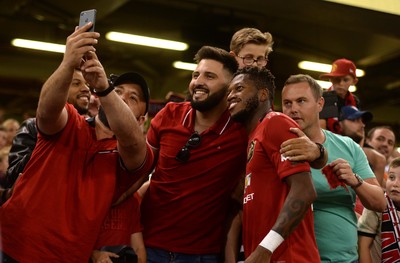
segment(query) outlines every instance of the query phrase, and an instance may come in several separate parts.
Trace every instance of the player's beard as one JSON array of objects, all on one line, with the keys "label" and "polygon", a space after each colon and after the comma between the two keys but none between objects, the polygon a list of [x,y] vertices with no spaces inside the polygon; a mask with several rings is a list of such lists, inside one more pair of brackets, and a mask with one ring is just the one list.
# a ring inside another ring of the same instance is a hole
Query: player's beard
[{"label": "player's beard", "polygon": [[200,101],[193,101],[193,94],[191,94],[190,99],[191,105],[194,109],[199,111],[202,112],[206,112],[213,109],[214,108],[220,104],[222,100],[226,100],[227,94],[227,86],[209,96],[204,100]]},{"label": "player's beard", "polygon": [[256,95],[252,97],[245,101],[245,108],[243,109],[231,116],[234,121],[243,123],[244,122],[248,120],[253,114],[259,106],[259,102],[257,94]]},{"label": "player's beard", "polygon": [[361,140],[362,142],[363,137],[358,134],[354,132],[355,133],[347,134],[342,134],[342,135],[350,137],[355,143],[360,144]]},{"label": "player's beard", "polygon": [[88,112],[88,108],[83,107],[79,106],[76,102],[76,104],[74,104],[74,106],[77,110],[80,115],[86,115]]}]

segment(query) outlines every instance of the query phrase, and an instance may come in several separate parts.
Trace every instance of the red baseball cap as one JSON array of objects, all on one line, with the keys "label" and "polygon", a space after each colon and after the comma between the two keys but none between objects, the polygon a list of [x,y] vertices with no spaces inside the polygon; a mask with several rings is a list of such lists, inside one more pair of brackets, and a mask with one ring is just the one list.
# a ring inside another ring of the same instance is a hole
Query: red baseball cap
[{"label": "red baseball cap", "polygon": [[328,79],[331,77],[342,77],[347,75],[351,75],[356,79],[357,79],[356,74],[356,68],[355,64],[351,61],[344,58],[337,60],[333,62],[331,72],[329,73],[320,75],[320,79]]}]

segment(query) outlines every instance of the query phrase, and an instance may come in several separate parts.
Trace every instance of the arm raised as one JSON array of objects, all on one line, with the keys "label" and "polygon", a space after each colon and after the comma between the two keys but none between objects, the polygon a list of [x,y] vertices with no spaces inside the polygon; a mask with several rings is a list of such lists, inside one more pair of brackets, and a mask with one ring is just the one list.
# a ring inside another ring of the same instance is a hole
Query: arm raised
[{"label": "arm raised", "polygon": [[97,39],[100,35],[95,32],[84,32],[91,26],[91,22],[83,27],[74,31],[67,39],[66,48],[63,59],[60,65],[44,84],[41,91],[39,99],[36,117],[37,117],[37,124],[38,128],[42,133],[50,135],[54,134],[62,130],[65,126],[68,119],[67,112],[64,108],[68,97],[69,86],[72,80],[74,69],[79,67],[85,54],[91,51],[95,51],[94,44],[97,44]]}]

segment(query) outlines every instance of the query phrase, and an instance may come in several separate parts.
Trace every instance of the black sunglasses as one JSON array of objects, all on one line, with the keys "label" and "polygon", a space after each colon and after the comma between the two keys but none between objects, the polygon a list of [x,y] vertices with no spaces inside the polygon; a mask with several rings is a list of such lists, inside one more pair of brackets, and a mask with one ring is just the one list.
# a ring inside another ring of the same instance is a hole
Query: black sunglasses
[{"label": "black sunglasses", "polygon": [[189,138],[185,145],[183,146],[177,154],[175,158],[177,160],[181,162],[186,162],[189,160],[190,156],[190,150],[199,146],[201,141],[201,136],[196,132],[194,132]]}]

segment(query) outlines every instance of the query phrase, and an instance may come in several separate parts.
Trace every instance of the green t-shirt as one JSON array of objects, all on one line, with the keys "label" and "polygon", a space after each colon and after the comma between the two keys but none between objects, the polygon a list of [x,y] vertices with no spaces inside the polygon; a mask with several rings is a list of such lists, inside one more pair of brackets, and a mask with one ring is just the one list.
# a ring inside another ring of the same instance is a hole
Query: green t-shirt
[{"label": "green t-shirt", "polygon": [[[341,186],[331,190],[326,178],[320,171],[322,170],[312,169],[312,177],[317,194],[317,198],[313,205],[315,232],[317,243],[321,258],[321,262],[351,262],[358,259],[357,244],[357,219],[354,210],[356,199],[355,191],[351,187],[347,186],[348,192]],[[338,135],[323,129],[326,139],[323,144],[328,152],[328,164],[339,158],[347,160],[352,168],[353,172],[356,173],[364,179],[370,178],[374,178],[375,176],[368,163],[366,156],[360,146],[354,142],[351,138]]]}]

